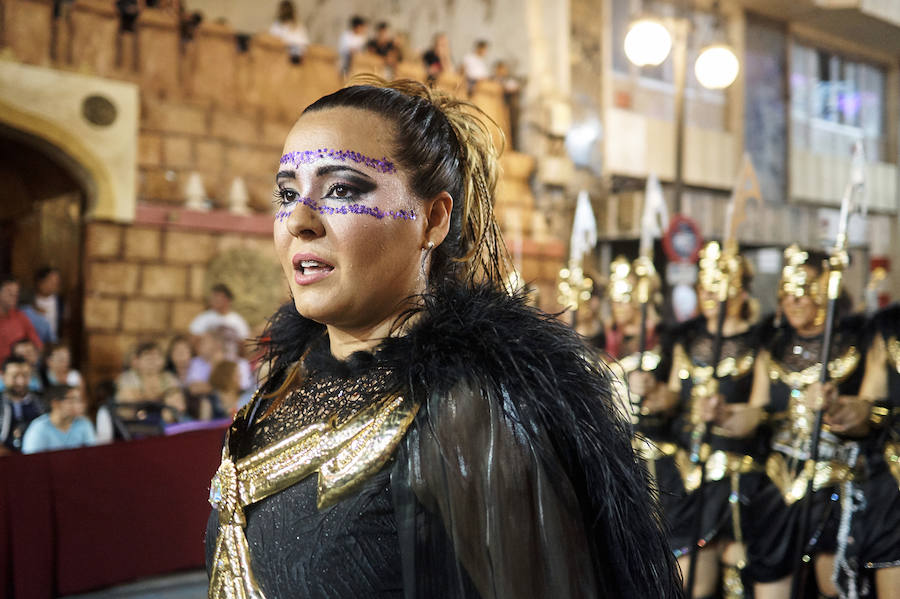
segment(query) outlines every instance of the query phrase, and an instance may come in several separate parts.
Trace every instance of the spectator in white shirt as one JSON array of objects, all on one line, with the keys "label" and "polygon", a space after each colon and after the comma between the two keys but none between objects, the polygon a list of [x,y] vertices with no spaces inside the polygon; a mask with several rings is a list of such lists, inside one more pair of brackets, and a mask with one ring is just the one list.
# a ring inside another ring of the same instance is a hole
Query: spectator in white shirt
[{"label": "spectator in white shirt", "polygon": [[350,19],[349,28],[342,33],[339,42],[339,51],[342,73],[346,74],[349,70],[350,65],[353,55],[363,50],[367,42],[366,32],[368,24],[365,18],[355,15]]},{"label": "spectator in white shirt", "polygon": [[483,40],[478,40],[475,44],[473,51],[464,56],[462,63],[462,71],[468,83],[470,94],[476,82],[490,77],[490,71],[487,60],[485,58],[489,45],[487,41]]},{"label": "spectator in white shirt", "polygon": [[283,0],[279,3],[277,20],[270,26],[269,33],[283,40],[288,47],[289,54],[292,62],[298,64],[302,61],[302,57],[310,42],[307,30],[301,21],[296,18],[295,8],[292,0]]},{"label": "spectator in white shirt", "polygon": [[232,309],[233,294],[227,286],[220,283],[212,287],[209,301],[209,309],[196,316],[189,326],[190,333],[196,337],[224,326],[228,327],[235,331],[241,340],[248,338],[250,334],[249,326],[243,317]]}]

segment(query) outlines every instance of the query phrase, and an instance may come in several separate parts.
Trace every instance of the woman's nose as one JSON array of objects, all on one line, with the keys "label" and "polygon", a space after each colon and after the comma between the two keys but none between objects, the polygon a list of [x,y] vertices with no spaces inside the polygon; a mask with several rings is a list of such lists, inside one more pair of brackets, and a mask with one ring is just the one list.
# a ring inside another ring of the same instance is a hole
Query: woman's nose
[{"label": "woman's nose", "polygon": [[325,234],[324,224],[315,202],[307,198],[301,198],[297,203],[293,209],[287,214],[287,224],[289,233],[295,237],[319,237]]}]

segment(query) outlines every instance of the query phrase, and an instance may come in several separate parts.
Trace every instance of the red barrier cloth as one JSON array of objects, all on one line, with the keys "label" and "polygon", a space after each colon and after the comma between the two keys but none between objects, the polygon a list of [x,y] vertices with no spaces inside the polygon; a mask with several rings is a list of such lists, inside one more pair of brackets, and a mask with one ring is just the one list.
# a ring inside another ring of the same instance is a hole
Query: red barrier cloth
[{"label": "red barrier cloth", "polygon": [[57,595],[80,593],[151,576],[204,566],[204,529],[210,510],[207,501],[209,482],[218,465],[224,429],[216,429],[97,447],[0,458],[0,580],[10,581],[0,586],[0,599],[49,599]]}]

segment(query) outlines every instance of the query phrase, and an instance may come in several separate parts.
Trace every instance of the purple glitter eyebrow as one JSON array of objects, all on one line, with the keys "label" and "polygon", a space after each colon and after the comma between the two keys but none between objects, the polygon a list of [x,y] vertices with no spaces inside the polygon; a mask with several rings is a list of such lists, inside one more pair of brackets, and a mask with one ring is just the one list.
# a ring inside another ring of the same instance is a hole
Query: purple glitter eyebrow
[{"label": "purple glitter eyebrow", "polygon": [[296,166],[302,164],[308,164],[324,158],[329,158],[344,162],[349,161],[367,166],[381,173],[396,173],[396,166],[385,157],[381,159],[375,159],[354,151],[323,148],[315,150],[289,152],[281,157],[280,164]]},{"label": "purple glitter eyebrow", "polygon": [[[416,220],[417,216],[413,210],[384,211],[377,207],[371,207],[356,203],[352,204],[346,204],[335,207],[322,205],[308,197],[297,199],[298,204],[302,204],[323,215],[333,215],[337,214],[344,215],[355,214],[371,216],[380,220],[389,217],[395,220]],[[274,217],[281,223],[292,214],[294,207],[289,210],[284,208],[279,210]]]}]

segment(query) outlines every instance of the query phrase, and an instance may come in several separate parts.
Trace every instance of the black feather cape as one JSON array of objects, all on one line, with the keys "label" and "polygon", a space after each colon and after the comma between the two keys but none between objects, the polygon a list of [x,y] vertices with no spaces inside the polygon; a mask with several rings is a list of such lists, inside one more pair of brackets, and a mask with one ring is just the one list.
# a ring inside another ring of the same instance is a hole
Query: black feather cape
[{"label": "black feather cape", "polygon": [[[629,425],[618,415],[606,368],[596,363],[580,337],[556,319],[528,305],[523,296],[513,296],[492,287],[445,283],[424,296],[403,336],[386,338],[373,353],[358,352],[343,362],[330,358],[331,364],[307,362],[307,367],[335,369],[349,376],[378,362],[391,368],[397,390],[412,394],[422,407],[390,466],[407,599],[446,597],[520,598],[608,597],[646,599],[682,597],[681,582],[645,466],[632,450]],[[266,387],[278,384],[286,371],[324,331],[324,326],[301,317],[289,302],[273,317],[266,335],[271,375]]]}]

